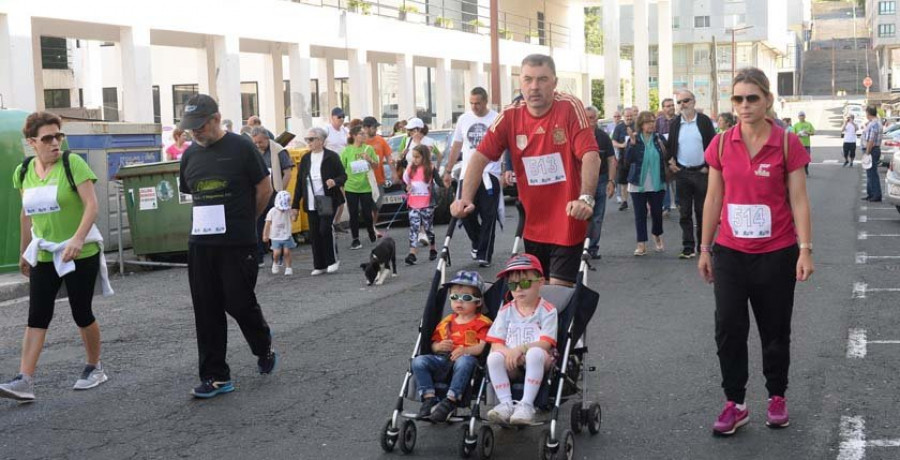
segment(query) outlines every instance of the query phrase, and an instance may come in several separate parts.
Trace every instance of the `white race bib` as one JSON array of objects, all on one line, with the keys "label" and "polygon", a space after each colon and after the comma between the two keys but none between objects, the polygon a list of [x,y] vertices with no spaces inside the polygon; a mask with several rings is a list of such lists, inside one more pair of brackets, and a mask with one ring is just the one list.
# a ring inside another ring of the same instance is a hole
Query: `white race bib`
[{"label": "white race bib", "polygon": [[427,183],[421,182],[412,182],[410,185],[410,194],[414,196],[429,196],[429,187]]},{"label": "white race bib", "polygon": [[209,206],[197,206],[193,207],[193,222],[192,235],[209,235],[222,234],[226,233],[226,226],[224,205],[213,205]]},{"label": "white race bib", "polygon": [[26,216],[58,212],[60,209],[57,199],[58,186],[54,185],[43,186],[25,189],[23,193],[23,208]]},{"label": "white race bib", "polygon": [[566,181],[566,174],[560,153],[553,153],[534,157],[523,157],[523,160],[527,181],[530,186],[542,186]]},{"label": "white race bib", "polygon": [[772,221],[770,208],[766,205],[750,205],[728,204],[728,217],[734,237],[739,238],[767,238],[772,236]]},{"label": "white race bib", "polygon": [[351,172],[354,174],[360,173],[364,173],[369,171],[370,167],[369,163],[365,160],[357,160],[350,163],[351,168]]},{"label": "white race bib", "polygon": [[533,323],[511,323],[509,326],[506,341],[506,346],[510,348],[514,348],[524,344],[532,343],[538,341],[540,337],[540,329],[538,325]]}]

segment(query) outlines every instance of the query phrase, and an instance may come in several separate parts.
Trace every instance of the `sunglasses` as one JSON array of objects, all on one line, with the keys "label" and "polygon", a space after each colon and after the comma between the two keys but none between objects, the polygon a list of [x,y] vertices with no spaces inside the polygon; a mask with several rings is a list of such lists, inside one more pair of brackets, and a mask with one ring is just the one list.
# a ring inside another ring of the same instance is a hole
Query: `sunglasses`
[{"label": "sunglasses", "polygon": [[755,94],[745,96],[737,95],[733,95],[731,98],[732,103],[738,105],[742,104],[746,98],[747,103],[753,104],[759,102],[762,98],[762,96]]},{"label": "sunglasses", "polygon": [[468,294],[451,294],[449,297],[451,301],[474,302],[480,301],[483,298]]},{"label": "sunglasses", "polygon": [[317,137],[305,137],[304,140],[307,144],[314,142],[314,141],[320,139]]},{"label": "sunglasses", "polygon": [[345,116],[336,116],[336,118],[341,119],[345,119]]},{"label": "sunglasses", "polygon": [[43,143],[48,145],[51,144],[54,139],[60,143],[66,137],[65,133],[61,132],[56,132],[58,133],[45,135],[39,138],[35,137],[31,139],[39,140]]},{"label": "sunglasses", "polygon": [[540,279],[527,279],[516,282],[511,281],[507,283],[510,291],[515,291],[519,288],[525,289],[529,289],[534,282],[540,281]]},{"label": "sunglasses", "polygon": [[690,102],[694,99],[690,98],[685,98],[687,99],[678,100],[677,103],[680,104],[685,104]]}]

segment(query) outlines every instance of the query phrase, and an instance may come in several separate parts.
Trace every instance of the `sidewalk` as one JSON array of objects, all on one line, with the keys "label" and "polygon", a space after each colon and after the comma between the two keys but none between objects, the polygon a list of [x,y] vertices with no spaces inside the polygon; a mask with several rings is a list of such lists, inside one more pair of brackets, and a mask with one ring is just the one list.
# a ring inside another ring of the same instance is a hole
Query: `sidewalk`
[{"label": "sidewalk", "polygon": [[0,274],[0,302],[3,302],[27,296],[29,292],[29,284],[28,279],[24,277],[21,273],[15,272],[13,273],[8,273]]}]

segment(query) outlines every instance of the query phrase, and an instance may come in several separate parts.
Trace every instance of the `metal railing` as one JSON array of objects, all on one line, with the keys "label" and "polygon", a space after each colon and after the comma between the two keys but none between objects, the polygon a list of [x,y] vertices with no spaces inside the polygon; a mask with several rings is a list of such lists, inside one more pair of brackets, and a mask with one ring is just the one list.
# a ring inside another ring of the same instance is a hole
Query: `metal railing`
[{"label": "metal railing", "polygon": [[[489,8],[480,5],[474,0],[284,0],[307,5],[336,8],[353,13],[391,18],[403,21],[482,35],[490,35],[490,21]],[[569,48],[571,31],[569,27],[544,20],[540,22],[537,17],[532,18],[500,10],[498,19],[500,38],[504,39],[560,48]]]}]

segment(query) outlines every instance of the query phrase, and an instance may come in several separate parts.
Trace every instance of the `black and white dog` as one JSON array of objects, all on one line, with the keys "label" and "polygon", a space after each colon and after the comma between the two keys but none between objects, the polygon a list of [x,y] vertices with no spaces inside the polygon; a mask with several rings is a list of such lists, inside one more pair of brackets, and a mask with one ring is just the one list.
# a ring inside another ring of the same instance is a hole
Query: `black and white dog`
[{"label": "black and white dog", "polygon": [[396,248],[394,240],[388,236],[384,236],[372,251],[369,262],[360,264],[364,272],[368,285],[382,285],[389,275],[397,276],[396,261]]}]

